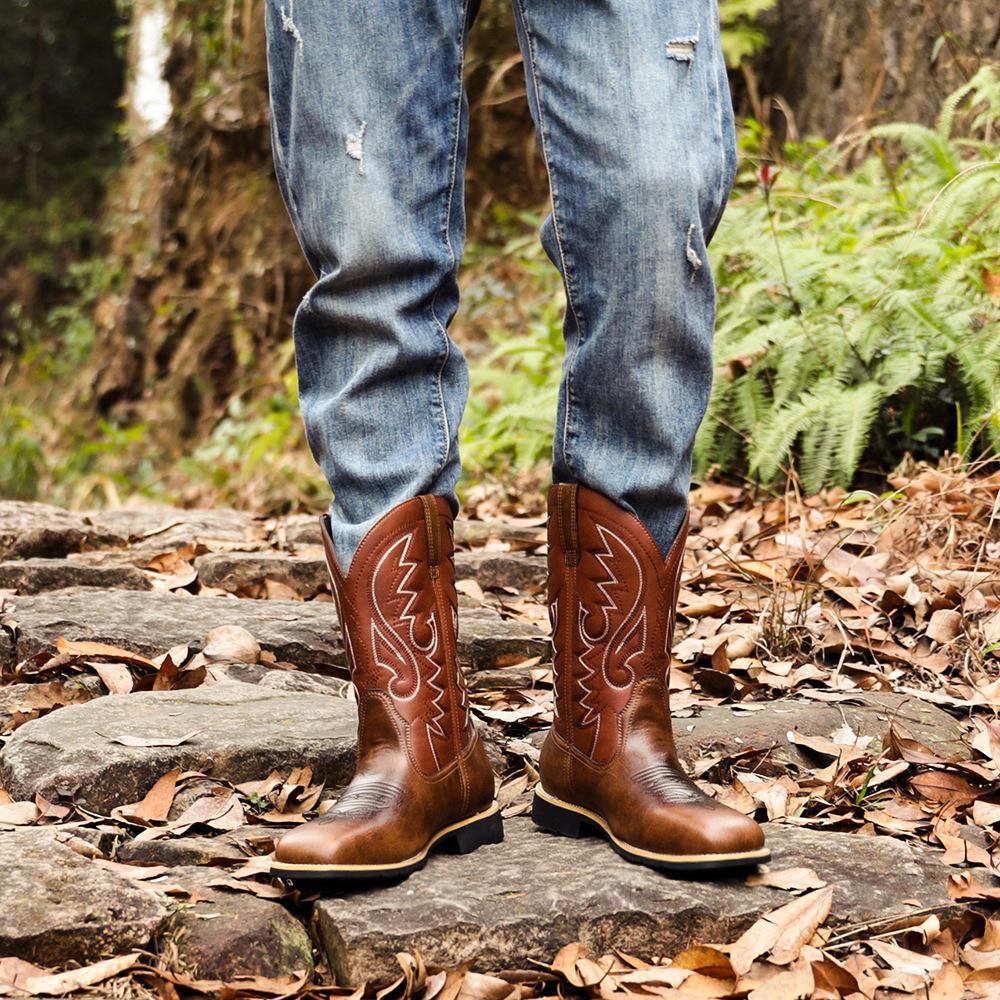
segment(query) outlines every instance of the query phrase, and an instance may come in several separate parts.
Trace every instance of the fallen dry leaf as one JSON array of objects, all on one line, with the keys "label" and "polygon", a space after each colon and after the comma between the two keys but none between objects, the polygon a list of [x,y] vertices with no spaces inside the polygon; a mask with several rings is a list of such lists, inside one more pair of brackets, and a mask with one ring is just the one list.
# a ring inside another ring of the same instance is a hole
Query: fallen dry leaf
[{"label": "fallen dry leaf", "polygon": [[776,965],[790,964],[797,958],[803,947],[829,915],[835,887],[828,886],[813,891],[762,916],[730,947],[729,952],[734,970],[741,975],[749,971],[755,959],[769,952]]},{"label": "fallen dry leaf", "polygon": [[[987,901],[1000,900],[1000,886],[992,885],[984,885],[975,879],[973,872],[960,872],[950,876],[948,883],[948,894],[953,899],[963,901]],[[984,869],[984,873],[988,874],[990,870]]]},{"label": "fallen dry leaf", "polygon": [[178,737],[156,736],[142,737],[125,734],[121,735],[111,735],[103,733],[97,733],[112,742],[131,747],[172,747],[181,745],[189,741],[199,734],[201,730],[195,730]]},{"label": "fallen dry leaf", "polygon": [[17,995],[24,996],[27,990],[25,983],[28,978],[47,975],[46,970],[31,963],[15,957],[0,958],[0,988],[5,986],[13,988],[7,993],[0,992],[0,995],[13,995],[16,989]]},{"label": "fallen dry leaf", "polygon": [[828,883],[819,877],[813,869],[802,867],[750,874],[746,879],[746,884],[752,886],[765,886],[795,892],[802,892],[825,887]]},{"label": "fallen dry leaf", "polygon": [[686,969],[719,979],[735,979],[735,973],[730,958],[723,952],[716,948],[702,945],[687,948],[672,958],[671,966],[675,968]]},{"label": "fallen dry leaf", "polygon": [[920,796],[932,802],[964,804],[973,802],[978,794],[977,789],[961,776],[952,772],[940,770],[922,772],[910,778],[910,785]]},{"label": "fallen dry leaf", "polygon": [[155,668],[155,663],[143,655],[112,645],[104,643],[87,641],[72,641],[60,636],[56,641],[56,648],[58,652],[65,655],[88,658],[107,657],[113,660],[138,665]]},{"label": "fallen dry leaf", "polygon": [[943,963],[941,959],[931,955],[922,955],[888,941],[873,939],[867,942],[868,946],[894,970],[916,974],[921,976],[939,971]]},{"label": "fallen dry leaf", "polygon": [[140,881],[154,879],[168,873],[172,869],[162,865],[152,865],[148,866],[136,864],[135,865],[118,862],[96,857],[95,864],[129,878]]},{"label": "fallen dry leaf", "polygon": [[81,968],[55,974],[46,974],[27,978],[24,983],[25,988],[33,993],[46,996],[64,995],[96,984],[130,969],[139,964],[141,954],[137,952],[103,960]]},{"label": "fallen dry leaf", "polygon": [[781,972],[767,980],[764,984],[751,990],[748,995],[748,1000],[796,1000],[813,995],[815,983],[812,967],[807,963],[802,963],[799,967]]},{"label": "fallen dry leaf", "polygon": [[961,1000],[965,995],[965,983],[957,967],[952,962],[943,965],[936,975],[927,993],[927,1000]]},{"label": "fallen dry leaf", "polygon": [[0,805],[0,825],[11,825],[16,826],[33,824],[40,817],[40,810],[34,802],[26,801],[5,803]]},{"label": "fallen dry leaf", "polygon": [[111,694],[128,694],[133,690],[134,682],[131,672],[125,664],[119,662],[94,660],[87,663],[95,672]]},{"label": "fallen dry leaf", "polygon": [[558,952],[550,966],[553,971],[562,975],[572,986],[583,987],[584,983],[582,978],[577,970],[577,961],[587,956],[588,952],[585,946],[579,942],[575,942],[566,945]]},{"label": "fallen dry leaf", "polygon": [[180,769],[173,769],[156,781],[150,790],[140,802],[118,807],[111,814],[137,822],[148,824],[166,821],[177,790],[178,779],[181,774]]}]

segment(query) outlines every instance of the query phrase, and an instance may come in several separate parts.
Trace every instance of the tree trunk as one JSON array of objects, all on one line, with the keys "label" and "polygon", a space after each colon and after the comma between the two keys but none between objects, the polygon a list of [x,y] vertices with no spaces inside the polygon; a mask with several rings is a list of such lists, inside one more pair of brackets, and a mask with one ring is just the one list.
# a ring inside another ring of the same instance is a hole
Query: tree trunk
[{"label": "tree trunk", "polygon": [[759,59],[759,92],[780,97],[794,111],[791,126],[799,135],[820,134],[832,138],[846,128],[859,123],[872,124],[886,119],[934,123],[943,98],[973,75],[984,59],[1000,59],[1000,6],[993,0],[822,0],[780,0],[766,23],[771,44]]}]

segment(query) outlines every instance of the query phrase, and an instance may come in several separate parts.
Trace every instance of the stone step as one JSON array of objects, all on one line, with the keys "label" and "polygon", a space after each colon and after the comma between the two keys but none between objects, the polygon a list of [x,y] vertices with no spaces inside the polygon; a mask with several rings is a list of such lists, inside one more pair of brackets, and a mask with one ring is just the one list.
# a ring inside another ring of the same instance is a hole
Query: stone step
[{"label": "stone step", "polygon": [[[344,665],[333,603],[198,597],[188,594],[72,588],[47,594],[9,598],[0,617],[0,669],[6,670],[35,653],[54,650],[57,639],[101,641],[149,656],[160,655],[177,644],[200,644],[211,629],[223,625],[240,625],[253,635],[262,648],[271,652],[280,660],[324,672]],[[470,670],[493,668],[548,654],[549,641],[536,627],[514,620],[506,620],[488,607],[462,610],[458,648],[461,665]]]},{"label": "stone step", "polygon": [[[297,514],[267,520],[246,512],[227,509],[186,509],[156,504],[139,507],[77,512],[42,503],[0,499],[0,560],[37,557],[63,557],[71,553],[110,548],[167,552],[197,541],[212,550],[322,547],[322,539],[317,515]],[[544,526],[527,527],[502,520],[482,521],[459,517],[454,525],[457,544],[478,546],[494,539],[518,548],[536,548],[546,540]]]},{"label": "stone step", "polygon": [[[126,562],[113,563],[107,560],[93,561],[76,554],[67,558],[34,558],[0,562],[0,590],[8,590],[27,595],[74,587],[138,590],[152,590],[151,580],[138,567]],[[87,552],[86,556],[97,555]]]},{"label": "stone step", "polygon": [[[222,664],[212,669],[223,682],[187,691],[139,693],[106,697],[60,708],[15,730],[0,754],[0,782],[19,798],[77,788],[97,809],[137,800],[161,774],[175,766],[197,769],[238,781],[309,763],[319,767],[329,783],[336,784],[348,774],[354,746],[356,713],[354,703],[344,699],[348,686],[340,679],[244,664]],[[846,702],[828,704],[791,699],[762,704],[759,711],[747,714],[737,706],[708,706],[698,718],[673,720],[680,757],[693,763],[712,751],[731,756],[753,748],[767,754],[754,770],[769,774],[819,766],[828,762],[789,742],[786,734],[793,728],[804,736],[827,737],[846,721],[859,737],[873,737],[869,750],[876,752],[892,718],[943,756],[968,757],[958,723],[940,709],[895,694],[870,692]],[[176,737],[193,732],[198,734],[179,747],[130,748],[111,742],[115,735]],[[30,684],[11,687],[11,707],[30,707]],[[495,763],[502,763],[487,729],[483,731]],[[542,728],[528,737],[538,747],[546,732]]]},{"label": "stone step", "polygon": [[[766,887],[746,887],[742,874],[714,880],[672,879],[619,858],[601,838],[567,839],[538,831],[527,817],[507,820],[505,842],[484,847],[470,855],[434,854],[424,869],[397,885],[327,896],[317,902],[319,932],[330,966],[341,985],[392,979],[400,973],[394,954],[419,951],[425,963],[453,967],[468,962],[479,971],[532,968],[536,962],[549,963],[563,945],[581,940],[596,956],[617,949],[646,958],[669,956],[693,944],[730,943],[764,913],[791,900],[791,895]],[[963,910],[947,894],[948,871],[931,852],[888,837],[868,837],[781,825],[767,826],[773,870],[807,866],[835,888],[830,927],[902,916],[924,909],[943,915]]]},{"label": "stone step", "polygon": [[[47,797],[72,794],[89,809],[106,814],[115,806],[139,801],[162,775],[176,767],[198,771],[236,783],[262,778],[273,770],[288,771],[291,767],[312,766],[316,779],[335,786],[348,780],[353,768],[356,737],[356,708],[351,701],[313,693],[285,692],[233,681],[188,690],[108,695],[83,704],[66,706],[21,726],[8,739],[0,753],[0,783],[16,801],[30,799],[38,792]],[[189,736],[177,746],[127,746],[114,740],[121,736],[168,740]]]},{"label": "stone step", "polygon": [[[196,979],[232,981],[243,975],[276,978],[313,973],[312,943],[306,928],[281,904],[243,891],[217,867],[176,866],[149,881],[130,878],[127,872],[81,854],[67,845],[80,831],[51,826],[4,831],[0,836],[0,862],[5,876],[0,882],[0,954],[54,967],[95,961],[136,948],[156,948],[168,968]],[[193,898],[167,896],[166,890],[190,892]],[[239,854],[229,860],[234,866],[247,855]]]},{"label": "stone step", "polygon": [[[151,579],[141,568],[148,560],[148,552],[131,549],[116,550],[71,553],[64,558],[31,557],[0,562],[0,589],[28,595],[70,588],[153,590]],[[293,554],[273,549],[210,552],[195,558],[199,584],[237,595],[252,594],[268,580],[288,587],[305,600],[331,591],[326,561],[320,552]],[[508,588],[536,593],[544,587],[546,571],[545,558],[517,553],[462,551],[456,554],[457,579],[475,579],[484,590]]]},{"label": "stone step", "polygon": [[218,886],[221,874],[212,868],[180,867],[171,870],[164,878],[169,884],[179,886],[195,894],[195,902],[177,908],[163,934],[175,945],[165,958],[173,969],[195,979],[231,982],[241,977],[252,976],[274,979],[291,976],[311,975],[313,971],[312,943],[306,928],[279,903]]},{"label": "stone step", "polygon": [[58,841],[59,827],[37,827],[2,831],[0,844],[0,955],[15,957],[44,966],[60,968],[72,962],[86,963],[146,946],[168,921],[172,906],[164,893],[99,865]]},{"label": "stone step", "polygon": [[[761,760],[751,768],[758,773],[774,774],[813,769],[832,760],[832,756],[822,756],[788,739],[791,730],[805,737],[827,738],[847,724],[859,739],[869,738],[866,749],[877,757],[892,722],[945,758],[969,759],[970,753],[959,721],[940,708],[907,695],[890,692],[858,692],[836,701],[816,701],[797,695],[770,702],[729,705],[704,705],[691,717],[674,717],[672,725],[678,753],[682,759],[692,763],[714,753],[725,757],[750,751],[761,751]],[[526,740],[540,750],[546,734],[544,730],[532,732]],[[485,672],[482,677],[493,680],[494,672]]]},{"label": "stone step", "polygon": [[724,705],[705,706],[696,717],[674,719],[674,731],[682,755],[689,760],[718,749],[730,755],[751,748],[762,749],[773,748],[770,759],[814,767],[824,761],[811,751],[789,741],[788,734],[793,730],[804,736],[825,737],[847,725],[859,738],[872,737],[866,749],[877,756],[893,722],[944,757],[968,758],[970,754],[959,722],[939,707],[904,694],[869,690],[832,701],[820,701],[797,697],[739,707]]},{"label": "stone step", "polygon": [[199,583],[204,586],[221,589],[234,594],[246,593],[270,580],[289,587],[306,600],[319,594],[330,592],[330,579],[325,560],[318,552],[311,555],[291,555],[273,550],[256,552],[215,552],[202,555],[195,560]]},{"label": "stone step", "polygon": [[84,515],[45,504],[9,500],[0,502],[0,560],[37,557],[58,558],[86,547],[96,548],[125,544],[126,540],[121,533],[94,524]]},{"label": "stone step", "polygon": [[[199,557],[195,563],[201,585],[235,593],[246,593],[270,580],[288,586],[305,599],[330,591],[329,575],[324,557],[320,553],[292,555],[277,551],[239,552],[211,552]],[[456,574],[458,579],[474,579],[484,590],[504,588],[535,591],[544,586],[546,571],[545,559],[521,554],[472,551],[456,553]],[[4,569],[0,564],[0,585],[4,578]]]},{"label": "stone step", "polygon": [[[492,541],[498,541],[512,548],[534,550],[543,545],[546,539],[544,525],[532,526],[511,523],[503,519],[475,520],[459,515],[454,524],[454,534],[456,545],[460,547],[466,546],[481,547]],[[277,548],[292,550],[305,547],[323,547],[319,517],[314,514],[293,514],[275,519],[270,538]]]},{"label": "stone step", "polygon": [[162,506],[83,512],[72,512],[46,504],[15,501],[0,501],[0,560],[37,557],[58,558],[88,550],[114,548],[146,550],[151,553],[172,551],[192,542],[200,542],[211,548],[250,548],[265,544],[266,531],[262,522],[249,513],[230,510],[198,509],[185,510]]},{"label": "stone step", "polygon": [[223,508],[183,509],[160,504],[144,507],[88,511],[85,516],[97,530],[123,538],[123,548],[161,553],[173,551],[191,543],[199,543],[211,549],[255,548],[267,545],[267,531],[263,520],[248,512]]},{"label": "stone step", "polygon": [[[47,797],[73,796],[89,809],[106,814],[117,805],[138,801],[160,776],[174,768],[195,770],[236,783],[310,765],[316,778],[334,787],[343,784],[353,771],[357,717],[355,701],[347,699],[348,685],[336,679],[240,664],[225,664],[221,681],[189,690],[144,692],[98,697],[80,704],[70,704],[17,727],[0,751],[0,784],[17,800],[31,799],[37,792]],[[498,771],[507,765],[490,729],[480,726],[488,756]],[[124,736],[165,743],[187,736],[178,745],[128,746],[115,740]],[[26,701],[21,691],[18,704]]]},{"label": "stone step", "polygon": [[457,551],[455,558],[457,579],[474,579],[484,590],[510,588],[520,591],[539,592],[544,588],[547,574],[546,560],[544,556],[529,555],[522,552],[496,552],[485,550]]}]

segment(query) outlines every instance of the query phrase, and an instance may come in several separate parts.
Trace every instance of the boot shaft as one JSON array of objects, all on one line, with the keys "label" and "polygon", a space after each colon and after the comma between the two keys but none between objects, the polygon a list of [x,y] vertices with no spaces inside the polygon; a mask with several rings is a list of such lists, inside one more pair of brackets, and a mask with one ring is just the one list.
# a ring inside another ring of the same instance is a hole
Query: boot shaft
[{"label": "boot shaft", "polygon": [[453,514],[445,498],[423,495],[396,506],[374,525],[359,545],[346,576],[338,565],[325,516],[322,520],[322,532],[347,659],[359,701],[359,760],[385,746],[405,753],[418,772],[429,777],[454,764],[469,744],[473,734],[466,684],[457,664],[457,598],[454,567]]},{"label": "boot shaft", "polygon": [[616,754],[625,738],[625,718],[641,693],[643,703],[662,704],[664,716],[677,593],[687,529],[686,521],[665,560],[640,520],[595,491],[573,484],[559,484],[550,489],[548,533],[549,603],[555,666],[555,730],[564,742],[597,763],[607,762]]}]

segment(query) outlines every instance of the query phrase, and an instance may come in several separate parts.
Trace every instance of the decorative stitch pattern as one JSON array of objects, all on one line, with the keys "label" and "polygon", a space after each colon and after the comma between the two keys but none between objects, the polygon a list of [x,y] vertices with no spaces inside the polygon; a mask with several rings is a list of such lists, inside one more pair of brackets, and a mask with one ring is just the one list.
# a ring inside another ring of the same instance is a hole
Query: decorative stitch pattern
[{"label": "decorative stitch pattern", "polygon": [[[408,589],[406,585],[418,565],[416,561],[406,559],[414,537],[411,531],[387,549],[379,559],[371,578],[370,595],[375,614],[371,624],[372,633],[371,638],[376,664],[393,674],[388,689],[394,699],[404,702],[413,700],[419,692],[421,684],[419,668],[411,648],[432,659],[437,651],[439,640],[439,632],[436,615],[432,612],[427,618],[426,624],[431,633],[428,641],[422,645],[416,638],[417,615],[410,610],[420,594],[417,590]],[[397,596],[406,601],[399,615],[400,622],[408,626],[408,641],[401,636],[386,615],[378,598],[378,584],[388,565],[394,571],[404,570],[402,578],[394,588]],[[413,688],[407,694],[399,689],[400,682],[410,680]],[[396,559],[390,559],[401,548]]]},{"label": "decorative stitch pattern", "polygon": [[701,802],[709,798],[687,775],[665,762],[658,762],[636,772],[632,776],[637,783],[643,786],[664,803],[671,804],[683,804]]},{"label": "decorative stitch pattern", "polygon": [[[579,608],[578,632],[583,648],[579,660],[584,670],[578,680],[584,691],[580,705],[586,710],[580,725],[591,725],[600,710],[591,700],[597,689],[589,687],[590,680],[597,676],[599,666],[602,679],[609,687],[624,691],[632,686],[636,677],[631,661],[646,652],[646,609],[634,617],[646,589],[642,563],[622,537],[603,525],[597,524],[597,529],[604,547],[595,555],[605,574],[596,585],[604,600],[596,611],[604,621],[596,635],[587,628],[587,620],[591,615],[581,602]],[[628,556],[638,573],[639,585],[627,610],[622,609],[612,590],[622,582],[613,565],[623,555]],[[619,615],[621,620],[612,632],[612,613]],[[612,671],[625,675],[622,683],[611,678]],[[596,649],[600,658],[597,664],[591,662]]]}]

